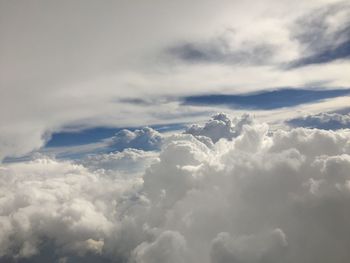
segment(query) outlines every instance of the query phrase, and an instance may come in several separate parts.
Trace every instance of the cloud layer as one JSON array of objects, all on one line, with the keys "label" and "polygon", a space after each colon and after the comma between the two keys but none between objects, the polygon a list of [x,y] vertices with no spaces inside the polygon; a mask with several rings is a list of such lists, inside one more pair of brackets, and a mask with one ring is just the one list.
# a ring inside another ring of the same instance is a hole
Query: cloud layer
[{"label": "cloud layer", "polygon": [[[348,262],[349,257],[350,183],[350,131],[346,129],[335,131],[301,128],[286,130],[271,130],[267,124],[250,121],[239,124],[245,117],[233,120],[222,114],[216,116],[200,129],[196,129],[200,135],[174,134],[164,140],[159,153],[136,150],[126,150],[108,155],[98,155],[92,158],[77,162],[61,161],[43,157],[27,162],[2,165],[0,169],[0,254],[1,262],[104,262],[130,262],[137,263],[160,262],[208,262],[216,263],[237,262],[241,263],[284,262]],[[229,123],[235,135],[228,138],[225,123]],[[208,146],[201,139],[204,135],[214,142]],[[137,160],[135,164],[145,164],[134,170],[131,159]]]},{"label": "cloud layer", "polygon": [[171,1],[147,0],[141,3],[120,0],[101,3],[93,0],[73,2],[66,0],[51,4],[44,0],[34,0],[32,4],[15,0],[0,2],[0,15],[3,21],[0,25],[2,40],[0,47],[0,79],[1,85],[0,108],[0,158],[20,156],[44,146],[51,134],[68,128],[81,129],[100,127],[135,127],[188,122],[196,117],[196,121],[216,111],[208,107],[195,107],[181,103],[181,98],[206,94],[238,94],[262,91],[283,87],[304,88],[311,87],[337,89],[350,87],[349,38],[349,8],[347,3],[336,0],[311,0],[295,3],[285,0],[244,1],[224,0],[181,1],[175,4]]}]

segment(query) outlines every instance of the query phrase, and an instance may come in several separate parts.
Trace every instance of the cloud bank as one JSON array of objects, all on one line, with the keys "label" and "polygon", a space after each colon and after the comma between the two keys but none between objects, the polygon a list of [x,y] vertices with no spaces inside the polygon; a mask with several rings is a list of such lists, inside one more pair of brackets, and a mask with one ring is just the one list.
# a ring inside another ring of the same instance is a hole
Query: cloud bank
[{"label": "cloud bank", "polygon": [[349,113],[345,114],[337,113],[319,113],[321,114],[317,114],[311,115],[313,114],[306,115],[299,118],[292,119],[287,121],[287,125],[288,124],[295,127],[296,126],[324,129],[331,130],[346,128],[350,128],[350,115]]},{"label": "cloud bank", "polygon": [[[254,121],[241,121],[252,118],[245,116],[233,120],[224,114],[218,114],[202,127],[194,129],[196,134],[174,134],[164,139],[160,153],[131,149],[74,162],[42,157],[28,162],[4,164],[0,168],[0,262],[119,262],[145,263],[152,262],[256,263],[269,262],[333,262],[346,263],[350,257],[348,246],[350,240],[349,229],[350,211],[350,130],[346,129],[334,131],[300,128],[271,130],[267,124]],[[131,159],[137,160],[138,165],[145,159],[144,166],[133,169]],[[198,136],[210,138],[212,144],[208,147]]]}]

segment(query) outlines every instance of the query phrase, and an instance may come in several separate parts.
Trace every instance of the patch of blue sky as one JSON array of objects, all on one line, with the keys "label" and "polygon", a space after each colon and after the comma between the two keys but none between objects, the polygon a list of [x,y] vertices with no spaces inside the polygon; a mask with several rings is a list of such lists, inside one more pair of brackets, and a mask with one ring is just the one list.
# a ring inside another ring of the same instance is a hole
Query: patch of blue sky
[{"label": "patch of blue sky", "polygon": [[252,110],[270,110],[288,107],[298,106],[298,105],[316,102],[323,100],[338,97],[350,95],[350,89],[305,89],[283,88],[285,89],[270,90],[257,93],[235,94],[218,94],[196,95],[190,96],[183,98],[183,105],[199,105],[206,106],[210,105],[219,106],[224,106],[232,108]]},{"label": "patch of blue sky", "polygon": [[[65,131],[61,132],[53,133],[50,139],[45,146],[46,148],[57,147],[74,146],[95,143],[113,136],[117,133],[123,129],[127,129],[133,131],[141,127],[124,127],[120,128],[104,127],[94,127],[96,128],[91,128],[78,131]],[[185,124],[179,123],[173,124],[151,125],[149,126],[161,133],[179,130],[186,128]]]}]

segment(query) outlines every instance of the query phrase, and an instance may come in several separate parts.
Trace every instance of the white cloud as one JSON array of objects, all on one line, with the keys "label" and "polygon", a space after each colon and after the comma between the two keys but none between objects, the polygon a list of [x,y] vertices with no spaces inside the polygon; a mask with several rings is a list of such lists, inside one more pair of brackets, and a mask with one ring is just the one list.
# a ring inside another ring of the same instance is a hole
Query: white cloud
[{"label": "white cloud", "polygon": [[[348,233],[350,216],[348,205],[350,201],[350,130],[330,131],[300,128],[288,130],[269,130],[268,125],[250,122],[243,126],[239,134],[229,140],[223,139],[209,147],[190,134],[175,134],[167,137],[160,153],[132,150],[89,158],[79,165],[69,161],[59,161],[44,157],[30,162],[3,164],[0,168],[0,254],[4,259],[23,258],[35,262],[45,255],[45,250],[50,249],[51,261],[77,262],[91,260],[105,262],[129,261],[138,263],[157,262],[283,262],[347,262],[350,256],[347,246],[350,241]],[[123,169],[140,163],[149,168]],[[44,246],[48,241],[52,247]]]},{"label": "white cloud", "polygon": [[247,114],[243,115],[239,118],[234,118],[236,119],[232,120],[226,114],[220,113],[213,116],[212,119],[203,126],[193,125],[186,130],[185,133],[190,134],[194,136],[205,136],[211,139],[215,144],[219,139],[224,138],[230,140],[233,138],[238,136],[241,132],[244,125],[251,124],[253,123],[252,117]]},{"label": "white cloud", "polygon": [[159,150],[161,146],[163,138],[161,134],[155,130],[149,127],[147,127],[140,129],[136,129],[135,131],[131,131],[126,129],[121,130],[112,137],[110,141],[110,147],[115,150],[122,150],[128,148],[132,148],[146,150]]},{"label": "white cloud", "polygon": [[297,126],[313,128],[326,129],[330,129],[332,130],[346,128],[350,128],[350,113],[345,114],[335,113],[321,113],[317,114],[310,114],[302,116],[301,117],[288,120],[287,123],[288,124],[292,126]]}]

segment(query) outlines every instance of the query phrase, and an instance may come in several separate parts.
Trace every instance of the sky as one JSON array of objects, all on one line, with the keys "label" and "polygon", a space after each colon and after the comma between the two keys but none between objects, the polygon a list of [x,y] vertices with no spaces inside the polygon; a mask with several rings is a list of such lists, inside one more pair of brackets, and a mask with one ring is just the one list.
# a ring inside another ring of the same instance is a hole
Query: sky
[{"label": "sky", "polygon": [[349,238],[350,158],[350,6],[349,1],[327,0],[307,0],[303,1],[271,0],[223,1],[203,0],[180,1],[157,0],[131,1],[122,0],[30,1],[0,0],[0,262],[98,262],[138,263],[159,262],[249,263],[278,262],[349,262],[350,254],[346,248]]}]

